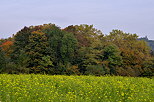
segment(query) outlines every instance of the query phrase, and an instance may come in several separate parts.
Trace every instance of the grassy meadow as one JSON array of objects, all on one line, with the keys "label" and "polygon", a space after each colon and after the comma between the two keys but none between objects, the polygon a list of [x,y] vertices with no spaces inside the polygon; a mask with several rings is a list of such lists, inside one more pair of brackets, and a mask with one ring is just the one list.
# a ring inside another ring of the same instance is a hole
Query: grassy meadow
[{"label": "grassy meadow", "polygon": [[28,75],[14,75],[0,74],[0,102],[154,102],[154,79],[146,78],[121,77],[115,76],[116,77],[106,76],[102,77],[90,76],[67,76],[57,75],[53,76],[47,75],[36,75],[32,74]]}]

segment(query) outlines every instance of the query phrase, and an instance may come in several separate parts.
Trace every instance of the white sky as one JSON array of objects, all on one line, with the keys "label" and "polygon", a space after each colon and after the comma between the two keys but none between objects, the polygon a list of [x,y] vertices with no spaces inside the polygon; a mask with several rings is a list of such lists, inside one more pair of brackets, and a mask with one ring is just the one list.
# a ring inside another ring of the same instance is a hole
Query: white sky
[{"label": "white sky", "polygon": [[154,0],[0,0],[0,38],[5,38],[9,37],[13,34],[17,34],[15,33],[20,30],[25,26],[37,25],[49,23],[53,23],[63,28],[69,26],[69,25],[84,24],[93,24],[95,28],[101,30],[104,34],[108,34],[113,29],[117,29],[122,30],[125,32],[131,33],[135,33],[141,37],[148,36],[148,38],[154,40]]}]

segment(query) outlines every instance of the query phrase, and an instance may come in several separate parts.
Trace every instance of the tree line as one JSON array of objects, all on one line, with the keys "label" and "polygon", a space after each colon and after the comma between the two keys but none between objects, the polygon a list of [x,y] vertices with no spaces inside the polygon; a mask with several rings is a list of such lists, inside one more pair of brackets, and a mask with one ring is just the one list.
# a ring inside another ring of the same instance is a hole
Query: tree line
[{"label": "tree line", "polygon": [[53,75],[58,74],[73,75],[71,74],[80,75],[109,75],[132,76],[136,76],[153,75],[154,71],[154,55],[151,53],[152,51],[145,41],[141,40],[138,40],[138,36],[135,34],[126,33],[120,30],[113,30],[107,35],[104,34],[99,30],[93,27],[93,25],[88,25],[84,24],[80,25],[72,25],[62,29],[54,24],[46,24],[42,25],[25,27],[18,32],[12,37],[5,39],[0,39],[0,73],[18,74],[22,73],[31,74],[29,73],[49,74]]},{"label": "tree line", "polygon": [[142,37],[137,40],[142,40],[146,41],[151,48],[152,48],[152,49],[154,53],[154,40],[149,40],[147,36],[143,37]]}]

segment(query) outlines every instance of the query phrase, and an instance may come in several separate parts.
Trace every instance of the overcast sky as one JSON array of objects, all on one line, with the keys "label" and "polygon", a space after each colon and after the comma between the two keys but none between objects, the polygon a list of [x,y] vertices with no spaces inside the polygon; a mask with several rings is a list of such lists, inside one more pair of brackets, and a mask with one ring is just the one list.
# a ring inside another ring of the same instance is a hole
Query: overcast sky
[{"label": "overcast sky", "polygon": [[13,34],[14,34],[25,26],[37,25],[49,23],[53,23],[61,27],[62,28],[66,27],[70,25],[89,24],[93,24],[95,28],[101,30],[104,34],[108,34],[113,29],[119,29],[129,33],[135,33],[139,35],[141,37],[148,36],[148,38],[154,40],[154,0],[0,0],[0,38],[5,38],[9,37]]}]

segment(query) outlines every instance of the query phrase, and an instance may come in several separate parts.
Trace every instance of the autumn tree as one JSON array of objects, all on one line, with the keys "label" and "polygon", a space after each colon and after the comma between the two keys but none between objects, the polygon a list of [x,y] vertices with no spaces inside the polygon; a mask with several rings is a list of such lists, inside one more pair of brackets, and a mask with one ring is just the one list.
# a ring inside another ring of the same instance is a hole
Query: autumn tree
[{"label": "autumn tree", "polygon": [[146,43],[147,42],[137,40],[138,36],[135,34],[124,33],[123,31],[117,30],[113,30],[110,34],[105,37],[105,43],[112,43],[119,47],[119,49],[120,49],[123,62],[123,66],[122,66],[127,73],[125,74],[128,75],[133,76],[137,76],[141,74],[143,71],[143,67],[145,66],[143,66],[146,61],[150,61],[151,57],[150,59],[150,50]]},{"label": "autumn tree", "polygon": [[[40,31],[34,31],[30,33],[32,34],[30,35],[28,41],[29,39],[28,43],[25,48],[26,53],[29,57],[30,58],[28,62],[29,63],[28,67],[31,68],[32,72],[38,73],[45,72],[46,72],[47,69],[48,71],[49,66],[43,64],[47,62],[43,61],[44,59],[45,61],[47,57],[48,58],[47,56],[49,56],[49,52],[47,50],[49,44],[47,42],[47,38],[45,34]],[[51,60],[50,57],[48,60]],[[50,63],[49,65],[51,65]]]},{"label": "autumn tree", "polygon": [[35,73],[58,74],[65,74],[72,75],[70,74],[102,75],[107,74],[129,76],[141,76],[146,74],[153,73],[154,60],[153,53],[145,41],[139,40],[137,35],[135,34],[126,33],[120,30],[114,30],[107,35],[103,35],[101,31],[97,29],[92,25],[88,25],[84,24],[80,25],[73,25],[69,26],[64,29],[62,29],[54,24],[46,24],[35,26],[25,27],[15,34],[12,38],[4,39],[0,39],[0,72],[4,71],[8,73]]},{"label": "autumn tree", "polygon": [[[43,58],[41,58],[45,53],[43,52],[45,48],[46,48],[46,45],[44,45],[46,40],[47,40],[41,31],[40,33],[39,30],[40,30],[42,26],[31,26],[29,27],[25,27],[14,36],[14,51],[12,55],[12,58],[15,63],[19,66],[24,66],[25,64],[25,68],[28,67],[31,71],[32,72],[36,72],[38,71],[39,73],[40,69],[36,66],[39,66],[38,62],[39,63],[40,61],[38,60]],[[42,50],[43,48],[43,51]]]},{"label": "autumn tree", "polygon": [[96,65],[100,62],[97,60],[99,60],[97,55],[101,52],[98,50],[98,46],[102,45],[101,44],[100,41],[99,36],[103,36],[102,32],[101,31],[94,28],[93,25],[88,25],[85,24],[81,25],[69,26],[64,29],[65,31],[73,33],[76,38],[78,42],[78,46],[76,52],[76,57],[74,61],[74,63],[76,63],[80,68],[80,72],[84,73],[87,69],[87,67],[91,66],[92,65]]},{"label": "autumn tree", "polygon": [[7,38],[9,39],[3,39],[0,45],[2,51],[3,50],[5,52],[5,56],[10,57],[11,54],[13,50],[12,49],[13,43],[13,39],[11,38]]},{"label": "autumn tree", "polygon": [[66,27],[64,30],[68,32],[72,32],[74,34],[78,41],[78,46],[83,47],[87,47],[94,43],[94,42],[98,40],[99,36],[102,36],[103,35],[101,31],[96,29],[96,28],[93,27],[93,25],[89,25],[83,24],[81,25],[77,25],[73,26],[73,25]]},{"label": "autumn tree", "polygon": [[77,45],[77,41],[73,34],[61,30],[60,28],[53,24],[45,24],[43,25],[26,27],[24,28],[15,35],[14,50],[14,56],[16,63],[21,62],[21,66],[23,62],[18,60],[21,56],[21,52],[24,52],[27,57],[28,57],[26,61],[27,61],[27,65],[26,65],[30,70],[31,73],[53,73],[53,75],[56,71],[56,70],[60,68],[60,70],[66,72],[66,67],[69,63],[71,65],[74,58],[74,53]]}]

